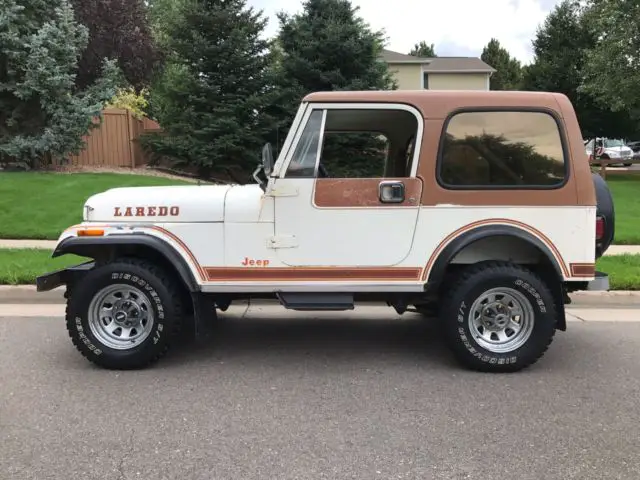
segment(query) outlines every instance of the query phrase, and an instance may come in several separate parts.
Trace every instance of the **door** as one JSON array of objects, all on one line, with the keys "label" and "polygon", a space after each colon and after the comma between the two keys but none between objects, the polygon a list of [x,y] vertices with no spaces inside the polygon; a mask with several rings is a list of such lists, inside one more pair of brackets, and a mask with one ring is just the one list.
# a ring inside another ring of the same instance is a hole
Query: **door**
[{"label": "door", "polygon": [[416,176],[417,158],[422,137],[422,117],[405,105],[330,104],[326,105],[310,105],[302,121],[304,126],[297,135],[271,192],[275,199],[275,234],[270,243],[281,262],[291,266],[391,266],[400,264],[411,251],[419,211],[422,183]]}]

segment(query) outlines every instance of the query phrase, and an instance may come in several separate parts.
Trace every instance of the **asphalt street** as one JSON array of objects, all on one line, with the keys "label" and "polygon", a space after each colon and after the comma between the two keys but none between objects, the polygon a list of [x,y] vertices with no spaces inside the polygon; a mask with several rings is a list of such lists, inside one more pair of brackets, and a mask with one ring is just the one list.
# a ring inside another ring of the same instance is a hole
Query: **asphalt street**
[{"label": "asphalt street", "polygon": [[571,321],[568,332],[559,332],[546,356],[529,370],[509,375],[477,374],[460,369],[440,343],[435,326],[412,315],[370,318],[333,313],[312,321],[300,316],[233,314],[219,326],[216,337],[203,344],[184,343],[153,368],[131,372],[112,372],[92,366],[73,349],[61,317],[0,317],[0,479],[262,479],[536,479],[640,479],[640,322]]}]

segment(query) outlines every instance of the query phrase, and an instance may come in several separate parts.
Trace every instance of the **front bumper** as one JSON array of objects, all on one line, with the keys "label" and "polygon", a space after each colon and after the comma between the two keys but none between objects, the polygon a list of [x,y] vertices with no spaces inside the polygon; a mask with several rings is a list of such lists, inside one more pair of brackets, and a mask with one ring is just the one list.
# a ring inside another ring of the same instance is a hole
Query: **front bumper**
[{"label": "front bumper", "polygon": [[80,277],[84,275],[95,266],[95,262],[92,261],[45,274],[36,278],[36,288],[37,292],[50,291],[60,286],[75,282]]},{"label": "front bumper", "polygon": [[605,273],[596,271],[594,280],[588,281],[586,291],[610,291],[609,275]]}]

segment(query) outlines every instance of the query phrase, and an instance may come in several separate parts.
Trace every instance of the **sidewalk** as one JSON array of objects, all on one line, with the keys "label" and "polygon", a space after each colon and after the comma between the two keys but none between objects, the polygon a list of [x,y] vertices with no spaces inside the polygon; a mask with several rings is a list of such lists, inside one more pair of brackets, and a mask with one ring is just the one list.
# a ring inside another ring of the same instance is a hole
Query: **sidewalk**
[{"label": "sidewalk", "polygon": [[[22,240],[0,239],[0,249],[13,248],[17,248],[28,249],[32,248],[41,249],[48,249],[53,250],[56,245],[56,241],[46,240]],[[640,245],[611,245],[604,256],[628,254],[640,254]]]}]

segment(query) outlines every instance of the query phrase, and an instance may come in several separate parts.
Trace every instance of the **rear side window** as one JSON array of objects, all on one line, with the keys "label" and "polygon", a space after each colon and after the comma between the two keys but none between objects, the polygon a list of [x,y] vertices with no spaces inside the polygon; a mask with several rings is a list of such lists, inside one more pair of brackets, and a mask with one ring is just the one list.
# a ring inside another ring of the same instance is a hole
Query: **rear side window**
[{"label": "rear side window", "polygon": [[533,111],[480,111],[476,112],[461,112],[453,115],[447,123],[442,141],[438,167],[438,181],[444,186],[450,188],[554,188],[564,184],[567,173],[567,167],[562,140],[558,124],[553,116],[545,112]]}]

